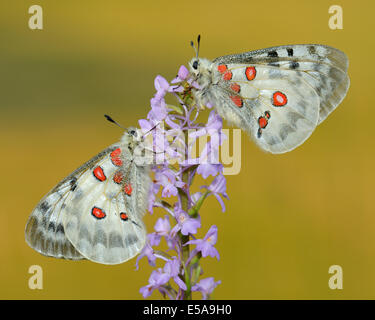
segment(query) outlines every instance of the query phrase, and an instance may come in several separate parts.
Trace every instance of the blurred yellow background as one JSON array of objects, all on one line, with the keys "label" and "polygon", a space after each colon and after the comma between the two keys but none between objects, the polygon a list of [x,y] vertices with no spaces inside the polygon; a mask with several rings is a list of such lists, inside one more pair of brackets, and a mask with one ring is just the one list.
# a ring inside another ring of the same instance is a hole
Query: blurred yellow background
[{"label": "blurred yellow background", "polygon": [[[227,212],[223,213],[214,198],[207,200],[202,212],[203,236],[212,223],[219,227],[218,249],[222,259],[203,258],[204,276],[212,276],[223,283],[214,290],[214,299],[375,299],[374,166],[374,72],[373,54],[375,50],[373,13],[375,6],[373,1],[229,1],[19,1],[3,0],[0,4],[0,70],[1,148],[0,299],[140,299],[139,288],[146,284],[152,269],[143,259],[139,271],[135,271],[135,259],[122,265],[106,266],[86,261],[74,262],[44,257],[27,246],[24,240],[24,228],[29,214],[42,197],[59,181],[98,152],[119,139],[122,131],[105,121],[103,114],[108,113],[125,126],[136,125],[137,120],[146,116],[154,89],[153,79],[158,73],[170,80],[175,76],[180,65],[186,64],[194,54],[188,43],[201,33],[201,56],[212,59],[221,55],[243,52],[276,45],[303,43],[321,43],[339,48],[349,56],[351,85],[345,100],[301,147],[284,155],[263,154],[243,133],[242,138],[242,169],[239,175],[227,177],[230,201],[226,201]],[[28,8],[34,4],[42,5],[44,15],[44,29],[31,31],[28,27]],[[328,286],[328,267],[335,264],[343,266],[344,290],[330,290]],[[342,6],[344,14],[344,30],[331,30],[328,26],[328,8],[334,4]],[[44,290],[28,289],[29,267],[36,264],[42,266],[44,273]],[[145,220],[150,232],[156,219],[165,213],[158,211],[151,216],[147,214]],[[157,291],[151,298],[161,298]]]}]

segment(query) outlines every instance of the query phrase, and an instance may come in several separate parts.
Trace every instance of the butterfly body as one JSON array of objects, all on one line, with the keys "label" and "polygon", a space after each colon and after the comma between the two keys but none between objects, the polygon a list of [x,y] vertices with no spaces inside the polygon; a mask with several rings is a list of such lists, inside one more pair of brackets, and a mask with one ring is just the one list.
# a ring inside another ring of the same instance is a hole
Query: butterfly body
[{"label": "butterfly body", "polygon": [[146,242],[146,233],[142,218],[147,206],[148,192],[150,182],[148,165],[140,166],[134,160],[134,149],[142,143],[142,135],[140,130],[129,127],[119,143],[112,145],[83,165],[63,180],[44,197],[32,212],[27,223],[25,233],[27,242],[32,248],[45,255],[60,258],[77,260],[86,258],[95,262],[106,264],[115,264],[123,262],[133,257],[140,252]]},{"label": "butterfly body", "polygon": [[223,56],[212,61],[201,58],[193,58],[189,64],[191,72],[200,89],[193,89],[193,94],[200,105],[212,104],[217,109],[218,113],[230,123],[248,132],[262,149],[274,153],[283,153],[292,150],[304,142],[314,130],[337,106],[345,96],[349,85],[349,79],[347,75],[348,61],[344,53],[331,47],[320,45],[293,45],[268,48],[240,54]]}]

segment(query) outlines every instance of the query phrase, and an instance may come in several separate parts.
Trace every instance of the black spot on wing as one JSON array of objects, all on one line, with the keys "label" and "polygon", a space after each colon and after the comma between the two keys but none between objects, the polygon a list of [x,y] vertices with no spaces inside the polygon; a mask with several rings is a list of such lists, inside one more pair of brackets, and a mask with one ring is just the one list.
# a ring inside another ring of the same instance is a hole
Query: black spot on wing
[{"label": "black spot on wing", "polygon": [[287,48],[288,57],[289,55],[290,57],[293,56],[294,53],[292,48]]},{"label": "black spot on wing", "polygon": [[73,191],[76,189],[77,185],[77,179],[78,178],[74,177],[70,180],[70,190]]},{"label": "black spot on wing", "polygon": [[39,205],[39,209],[44,213],[45,213],[50,209],[50,205],[45,201],[44,201]]},{"label": "black spot on wing", "polygon": [[308,49],[309,54],[314,55],[316,54],[316,50],[315,46],[309,46]]},{"label": "black spot on wing", "polygon": [[278,57],[278,55],[277,51],[273,50],[274,51],[269,51],[268,53],[268,57]]},{"label": "black spot on wing", "polygon": [[291,61],[289,64],[290,69],[297,69],[299,67],[299,63],[294,61]]},{"label": "black spot on wing", "polygon": [[55,232],[56,227],[54,222],[52,221],[50,221],[48,227],[48,232]]},{"label": "black spot on wing", "polygon": [[56,230],[55,229],[56,234],[61,233],[61,234],[65,234],[63,225],[62,224],[58,224]]}]

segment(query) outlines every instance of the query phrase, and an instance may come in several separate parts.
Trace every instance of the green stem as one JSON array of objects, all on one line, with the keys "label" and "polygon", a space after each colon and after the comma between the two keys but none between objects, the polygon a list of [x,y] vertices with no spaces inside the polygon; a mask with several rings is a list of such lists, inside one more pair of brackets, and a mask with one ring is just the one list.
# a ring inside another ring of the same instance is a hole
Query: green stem
[{"label": "green stem", "polygon": [[[183,235],[180,231],[179,233],[182,249],[182,263],[185,269],[184,276],[184,281],[187,287],[184,297],[185,300],[192,300],[191,291],[191,284],[189,270],[188,266],[185,266],[190,254],[190,245],[186,244],[189,240],[189,235]],[[179,196],[181,203],[181,209],[188,213],[189,208],[189,204],[188,195],[183,189],[179,189],[178,194],[179,192]],[[182,182],[184,182],[188,191],[189,185],[189,174],[190,170],[186,170],[182,172]],[[184,131],[186,142],[188,138],[188,131]],[[186,150],[186,154],[189,152]]]},{"label": "green stem", "polygon": [[[182,261],[185,266],[187,261],[189,257],[190,251],[190,245],[186,244],[189,240],[189,235],[183,235],[179,231],[179,235],[182,247]],[[191,300],[191,285],[189,271],[187,267],[186,269],[184,276],[184,281],[187,287],[184,298],[186,300]],[[179,195],[181,203],[181,207],[186,213],[189,209],[188,205],[189,206],[187,193],[181,189],[179,189]],[[186,171],[182,173],[182,181],[188,185],[189,170],[186,170]]]},{"label": "green stem", "polygon": [[189,216],[193,217],[191,218],[196,218],[198,215],[199,210],[207,196],[209,195],[209,191],[207,189],[204,194],[200,197],[196,203],[188,212]]}]

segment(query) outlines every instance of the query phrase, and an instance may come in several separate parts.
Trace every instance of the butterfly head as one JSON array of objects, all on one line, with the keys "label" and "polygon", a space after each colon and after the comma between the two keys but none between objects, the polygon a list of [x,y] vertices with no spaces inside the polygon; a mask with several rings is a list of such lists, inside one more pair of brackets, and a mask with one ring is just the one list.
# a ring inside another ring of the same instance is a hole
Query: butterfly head
[{"label": "butterfly head", "polygon": [[142,132],[141,130],[134,127],[130,127],[126,129],[124,134],[122,138],[122,143],[123,143],[129,147],[129,149],[133,150],[143,141],[143,137]]},{"label": "butterfly head", "polygon": [[204,84],[208,81],[210,81],[211,75],[211,71],[210,71],[212,63],[210,60],[203,58],[199,58],[195,57],[189,62],[189,66],[190,72],[198,83],[199,85],[204,86]]}]

